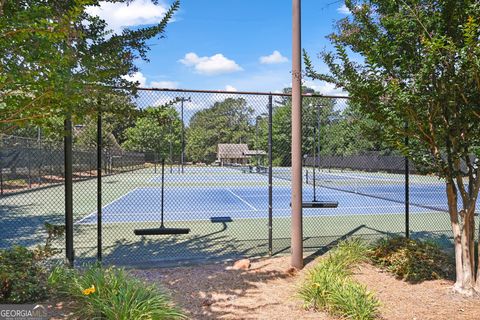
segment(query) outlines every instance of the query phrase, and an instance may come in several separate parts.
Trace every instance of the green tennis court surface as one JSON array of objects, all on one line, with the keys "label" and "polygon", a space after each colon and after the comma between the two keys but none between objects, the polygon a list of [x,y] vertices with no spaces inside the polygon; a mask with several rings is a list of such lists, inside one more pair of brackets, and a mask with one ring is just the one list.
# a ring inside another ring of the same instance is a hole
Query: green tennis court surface
[{"label": "green tennis court surface", "polygon": [[[167,227],[186,227],[191,229],[190,235],[137,237],[133,233],[133,229],[159,226],[161,197],[160,186],[160,174],[151,168],[103,177],[103,247],[105,260],[120,264],[148,262],[157,263],[182,259],[214,259],[244,255],[264,255],[268,253],[268,179],[264,172],[215,167],[186,167],[184,174],[167,170],[165,178],[165,216]],[[316,172],[315,181],[317,188],[316,193],[319,200],[339,201],[337,209],[304,209],[305,249],[315,250],[345,235],[360,235],[371,237],[404,232],[404,187],[401,175],[357,172]],[[2,222],[1,230],[2,234],[1,248],[14,244],[34,245],[44,240],[43,222],[64,223],[63,186],[55,186],[0,198]],[[446,207],[443,184],[433,178],[411,176],[411,231],[420,236],[433,236],[448,241],[450,227]],[[92,259],[96,256],[96,180],[88,180],[74,184],[74,242],[76,258],[81,261]],[[274,168],[273,193],[273,252],[289,252],[290,208],[289,168]],[[313,196],[313,177],[310,169],[304,185],[304,199],[310,201]],[[232,222],[211,222],[214,217],[230,217]]]}]

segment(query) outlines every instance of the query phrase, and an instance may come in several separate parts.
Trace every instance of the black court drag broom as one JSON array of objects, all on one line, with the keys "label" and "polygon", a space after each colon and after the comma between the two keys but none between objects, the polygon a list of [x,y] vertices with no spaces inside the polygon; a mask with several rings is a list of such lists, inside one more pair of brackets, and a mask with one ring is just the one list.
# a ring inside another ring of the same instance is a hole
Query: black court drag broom
[{"label": "black court drag broom", "polygon": [[[317,137],[316,129],[314,126],[314,138],[313,157],[314,161],[313,172],[313,201],[302,201],[302,208],[338,208],[338,202],[334,201],[318,201],[316,195],[316,171],[317,155],[315,151],[316,147],[317,147],[316,143]],[[319,122],[320,122],[317,108],[318,127],[318,131],[320,134],[320,126]],[[320,137],[318,137],[318,157],[320,152]]]},{"label": "black court drag broom", "polygon": [[190,232],[190,228],[168,228],[164,226],[164,159],[162,159],[161,178],[161,224],[159,228],[145,229],[135,229],[134,231],[135,235],[168,235],[187,234]]}]

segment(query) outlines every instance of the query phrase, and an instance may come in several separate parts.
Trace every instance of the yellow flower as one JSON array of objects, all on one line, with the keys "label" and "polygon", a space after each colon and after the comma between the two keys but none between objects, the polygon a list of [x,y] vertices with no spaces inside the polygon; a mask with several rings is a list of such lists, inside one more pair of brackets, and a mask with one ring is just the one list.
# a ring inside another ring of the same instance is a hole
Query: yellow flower
[{"label": "yellow flower", "polygon": [[82,293],[85,295],[89,295],[93,293],[95,293],[96,290],[94,285],[90,286],[92,287],[82,290]]}]

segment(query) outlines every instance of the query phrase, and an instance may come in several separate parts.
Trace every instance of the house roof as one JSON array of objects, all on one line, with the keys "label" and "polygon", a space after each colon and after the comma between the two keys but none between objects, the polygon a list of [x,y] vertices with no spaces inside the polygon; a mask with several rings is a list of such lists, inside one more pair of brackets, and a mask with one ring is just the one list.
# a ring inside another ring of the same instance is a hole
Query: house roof
[{"label": "house roof", "polygon": [[248,151],[248,147],[247,144],[218,144],[217,151],[217,157],[225,159],[226,158],[245,158],[245,157],[244,153]]}]

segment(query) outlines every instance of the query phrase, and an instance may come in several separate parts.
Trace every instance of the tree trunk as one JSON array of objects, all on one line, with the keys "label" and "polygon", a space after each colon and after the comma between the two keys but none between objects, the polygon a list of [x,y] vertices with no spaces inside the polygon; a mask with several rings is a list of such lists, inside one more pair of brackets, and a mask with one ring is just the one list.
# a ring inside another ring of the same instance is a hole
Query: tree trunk
[{"label": "tree trunk", "polygon": [[458,202],[456,189],[454,183],[447,183],[447,195],[450,218],[454,240],[456,275],[456,280],[453,289],[455,291],[465,295],[472,295],[474,292],[474,278],[472,277],[473,271],[470,262],[470,246],[468,236],[468,229],[466,228],[469,224],[462,226],[459,217],[459,213],[457,207]]},{"label": "tree trunk", "polygon": [[470,230],[470,220],[466,212],[462,209],[461,214],[464,218],[461,236],[462,258],[462,269],[463,267],[462,284],[461,293],[468,295],[473,295],[474,291],[475,282],[473,270],[471,255],[473,254],[470,250],[471,245],[469,236]]},{"label": "tree trunk", "polygon": [[[477,266],[476,281],[475,288],[477,292],[480,292],[480,267],[479,269],[480,263],[480,239],[477,244],[477,251],[478,255]],[[479,223],[479,240],[480,238],[480,221]]]}]

